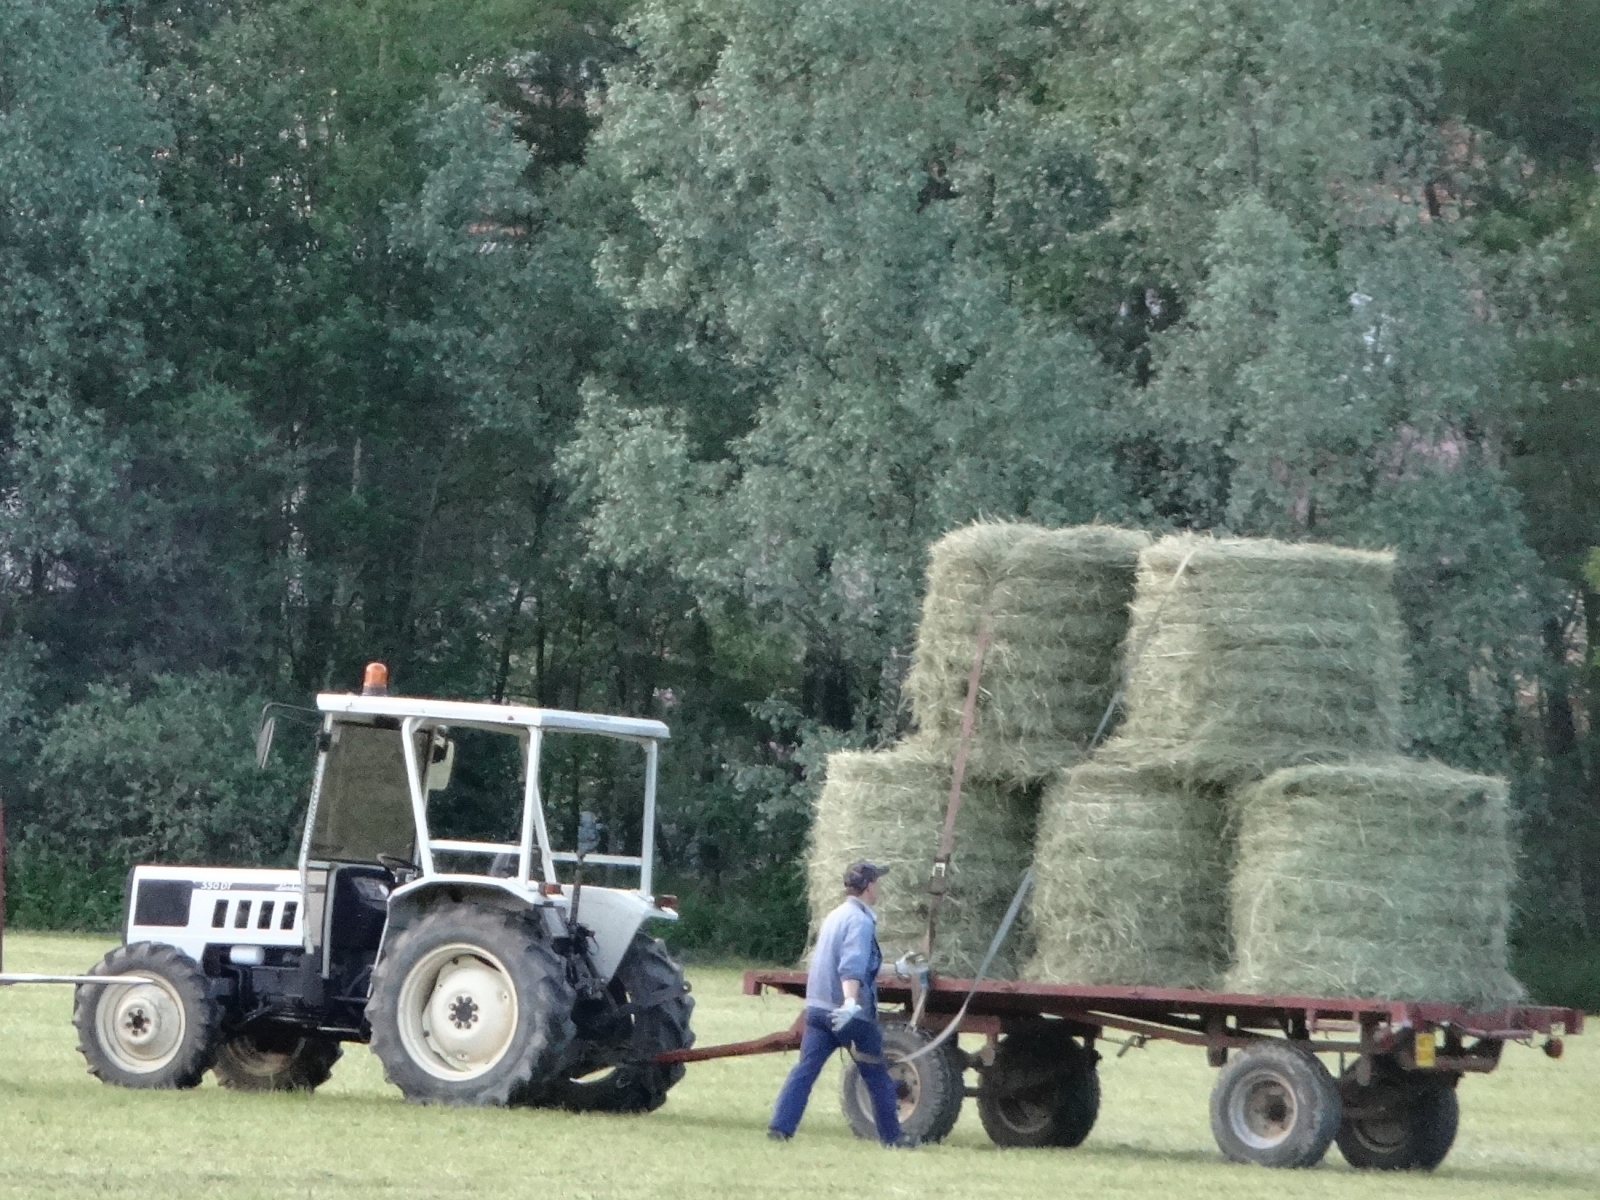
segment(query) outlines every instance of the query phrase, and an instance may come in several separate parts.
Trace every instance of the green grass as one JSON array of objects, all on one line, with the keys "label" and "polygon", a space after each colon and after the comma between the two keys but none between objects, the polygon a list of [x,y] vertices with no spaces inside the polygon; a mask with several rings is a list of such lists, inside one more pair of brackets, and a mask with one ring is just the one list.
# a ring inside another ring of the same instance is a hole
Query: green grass
[{"label": "green grass", "polygon": [[[997,1200],[1181,1196],[1186,1200],[1310,1197],[1594,1197],[1600,1193],[1600,1036],[1573,1038],[1560,1062],[1519,1047],[1509,1048],[1500,1072],[1462,1084],[1463,1120],[1455,1151],[1436,1174],[1373,1177],[1347,1170],[1335,1149],[1315,1171],[1274,1172],[1222,1163],[1208,1132],[1207,1098],[1212,1076],[1198,1050],[1156,1045],[1101,1064],[1104,1100],[1099,1124],[1084,1147],[1069,1151],[998,1151],[988,1143],[970,1106],[947,1143],[913,1152],[887,1151],[851,1138],[837,1109],[837,1064],[825,1074],[796,1140],[772,1145],[762,1131],[791,1054],[693,1065],[662,1111],[631,1119],[541,1112],[427,1109],[403,1104],[365,1048],[350,1047],[329,1085],[312,1097],[233,1094],[208,1083],[186,1094],[106,1088],[84,1072],[70,1025],[70,988],[41,986],[0,989],[0,1196],[297,1197],[425,1198],[466,1196],[652,1198],[865,1196]],[[796,1010],[788,1000],[744,998],[733,968],[692,969],[701,1043],[749,1037],[788,1025]],[[109,943],[87,936],[15,934],[6,940],[6,969],[14,971],[81,971],[98,959]]]}]

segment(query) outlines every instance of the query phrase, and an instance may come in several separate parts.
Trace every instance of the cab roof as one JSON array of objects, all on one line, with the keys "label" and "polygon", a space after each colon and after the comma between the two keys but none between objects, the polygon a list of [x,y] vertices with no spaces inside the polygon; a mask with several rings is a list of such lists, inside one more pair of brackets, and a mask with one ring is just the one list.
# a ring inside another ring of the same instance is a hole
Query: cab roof
[{"label": "cab roof", "polygon": [[500,730],[523,728],[559,732],[586,733],[635,740],[666,740],[671,736],[668,727],[658,720],[564,711],[519,705],[442,700],[414,697],[326,693],[317,695],[317,710],[334,715],[422,719],[448,725]]}]

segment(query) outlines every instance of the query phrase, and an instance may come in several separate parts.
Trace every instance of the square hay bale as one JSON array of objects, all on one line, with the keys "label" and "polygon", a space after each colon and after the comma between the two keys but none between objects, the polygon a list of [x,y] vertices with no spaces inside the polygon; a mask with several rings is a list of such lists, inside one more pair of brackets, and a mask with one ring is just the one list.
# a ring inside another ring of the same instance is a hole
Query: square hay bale
[{"label": "square hay bale", "polygon": [[1282,769],[1237,795],[1237,859],[1231,886],[1231,923],[1235,960],[1226,982],[1234,990],[1454,1002],[1490,1008],[1520,1001],[1525,992],[1509,971],[1507,946],[1514,868],[1506,785],[1503,780],[1456,771],[1436,763],[1395,758],[1371,763]]},{"label": "square hay bale", "polygon": [[1226,910],[1227,876],[1224,846],[1225,810],[1220,790],[1181,783],[1159,766],[1133,767],[1092,762],[1061,772],[1043,795],[1035,861],[1036,882],[1032,897],[1032,922],[1037,950],[1024,972],[1027,979],[1045,982],[1214,988],[1226,966]]},{"label": "square hay bale", "polygon": [[[886,752],[839,752],[829,756],[826,781],[817,802],[806,861],[812,938],[823,917],[845,899],[841,875],[850,862],[865,859],[893,867],[880,889],[878,937],[887,961],[923,946],[928,912],[928,882],[937,850],[952,779],[952,762],[939,748],[913,738]],[[968,978],[976,971],[1031,860],[1039,794],[1017,785],[969,780],[965,783],[946,895],[940,909],[934,952],[935,970]],[[1017,967],[1033,950],[1026,922],[1018,919],[989,972],[991,978],[1016,978]]]},{"label": "square hay bale", "polygon": [[1280,768],[1303,763],[1332,763],[1396,752],[1400,744],[1404,635],[1392,589],[1393,555],[1385,553],[1258,539],[1223,539],[1180,534],[1162,539],[1141,554],[1125,684],[1126,721],[1100,758],[1131,766],[1161,760],[1195,782],[1227,784],[1250,782]]},{"label": "square hay bale", "polygon": [[990,609],[990,632],[967,774],[976,779],[1041,779],[1081,758],[1115,690],[1139,551],[1150,543],[1147,534],[1108,526],[1050,529],[1022,523],[986,522],[955,530],[933,545],[912,668],[905,684],[919,729],[926,738],[948,742],[954,755],[983,610]]}]

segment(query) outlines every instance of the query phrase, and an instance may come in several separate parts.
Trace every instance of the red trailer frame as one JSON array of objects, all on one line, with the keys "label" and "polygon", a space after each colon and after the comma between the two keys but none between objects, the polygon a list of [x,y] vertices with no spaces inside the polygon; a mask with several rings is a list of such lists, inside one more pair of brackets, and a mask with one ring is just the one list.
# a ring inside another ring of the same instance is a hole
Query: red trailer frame
[{"label": "red trailer frame", "polygon": [[[1566,1036],[1582,1033],[1584,1014],[1578,1009],[1524,1004],[1484,1012],[1451,1003],[1316,996],[1245,994],[1148,987],[1069,985],[931,977],[925,982],[885,974],[877,983],[884,1014],[886,1052],[901,1095],[902,1114],[935,1140],[950,1132],[964,1097],[975,1096],[986,1131],[1002,1146],[1074,1146],[1087,1137],[1099,1108],[1095,1042],[1114,1030],[1136,1045],[1162,1039],[1206,1049],[1209,1064],[1222,1069],[1211,1097],[1212,1129],[1226,1158],[1272,1166],[1307,1166],[1319,1161],[1335,1141],[1353,1167],[1432,1169],[1447,1155],[1457,1130],[1456,1085],[1464,1075],[1495,1070],[1505,1043],[1540,1040],[1547,1056],[1560,1057]],[[797,1049],[801,1041],[801,1020],[791,1028],[749,1041],[670,1052],[657,1061],[679,1063]],[[792,970],[751,970],[744,974],[743,992],[805,996],[806,973]],[[842,1100],[853,1130],[872,1137],[872,1121],[852,1067],[847,1067]],[[985,1037],[983,1049],[965,1054],[952,1038],[935,1047],[936,1035],[954,1023],[958,1032]],[[1317,1058],[1318,1054],[1339,1054],[1337,1079]],[[963,1084],[966,1069],[979,1071],[978,1088]]]},{"label": "red trailer frame", "polygon": [[[957,1032],[984,1035],[992,1041],[1009,1028],[1042,1018],[1058,1018],[1100,1037],[1105,1029],[1206,1048],[1212,1065],[1223,1066],[1229,1053],[1272,1035],[1294,1040],[1315,1053],[1336,1052],[1362,1055],[1399,1054],[1406,1068],[1460,1073],[1493,1071],[1504,1043],[1547,1037],[1547,1053],[1559,1058],[1564,1037],[1582,1032],[1584,1014],[1578,1009],[1542,1006],[1512,1006],[1484,1013],[1448,1003],[1298,996],[1221,993],[1198,990],[995,981],[973,981],[935,976],[929,980],[922,1024],[932,1030],[943,1030],[972,992],[972,1000]],[[743,993],[757,996],[766,990],[803,998],[807,975],[799,971],[753,970],[744,974]],[[877,981],[880,1005],[902,1005],[909,1016],[915,1001],[911,981],[884,975]],[[1442,1032],[1444,1044],[1416,1059],[1417,1034]]]}]

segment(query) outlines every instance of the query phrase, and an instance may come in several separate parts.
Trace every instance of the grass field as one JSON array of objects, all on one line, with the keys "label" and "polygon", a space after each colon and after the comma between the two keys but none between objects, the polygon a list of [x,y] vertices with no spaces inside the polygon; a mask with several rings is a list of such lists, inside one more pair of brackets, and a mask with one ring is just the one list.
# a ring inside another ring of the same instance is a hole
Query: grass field
[{"label": "grass field", "polygon": [[[1433,1175],[1369,1175],[1348,1171],[1334,1149],[1319,1169],[1289,1173],[1225,1164],[1211,1142],[1206,1109],[1212,1074],[1198,1051],[1158,1045],[1101,1063],[1104,1100],[1099,1124],[1083,1148],[1059,1151],[999,1151],[988,1142],[970,1106],[945,1145],[891,1152],[851,1138],[837,1109],[837,1065],[829,1066],[795,1142],[770,1144],[763,1133],[770,1105],[792,1054],[693,1065],[662,1111],[642,1117],[579,1116],[549,1112],[426,1109],[402,1103],[364,1047],[350,1047],[330,1083],[313,1097],[227,1093],[210,1082],[185,1094],[107,1088],[85,1073],[70,1024],[71,989],[41,986],[0,989],[0,1196],[301,1197],[421,1198],[472,1195],[626,1198],[879,1196],[1022,1200],[1071,1197],[1289,1198],[1294,1197],[1600,1197],[1600,1033],[1572,1039],[1559,1063],[1531,1050],[1511,1047],[1498,1074],[1462,1083],[1462,1131],[1450,1159]],[[702,1043],[754,1036],[789,1024],[793,1002],[742,997],[734,969],[698,968],[690,972],[697,998],[696,1027]],[[99,938],[16,934],[6,939],[5,967],[13,971],[78,972],[95,962],[109,945]]]}]

